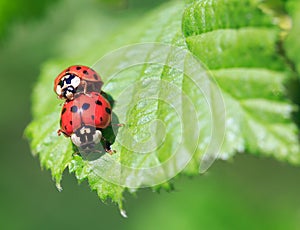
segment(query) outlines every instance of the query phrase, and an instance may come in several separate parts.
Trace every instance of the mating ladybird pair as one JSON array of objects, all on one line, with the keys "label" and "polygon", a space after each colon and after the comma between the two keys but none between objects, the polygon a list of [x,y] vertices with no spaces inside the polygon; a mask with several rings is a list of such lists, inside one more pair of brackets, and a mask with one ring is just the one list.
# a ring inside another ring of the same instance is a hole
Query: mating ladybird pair
[{"label": "mating ladybird pair", "polygon": [[103,139],[105,142],[105,150],[111,154],[110,143],[106,142],[104,137],[102,135],[102,131],[111,125],[111,116],[112,110],[110,102],[104,97],[106,95],[101,89],[103,82],[98,74],[92,69],[86,66],[76,65],[75,66],[71,66],[60,73],[56,78],[54,82],[54,90],[58,97],[65,100],[61,113],[60,128],[58,131],[59,136],[62,132],[66,136],[71,138],[72,142],[80,149],[84,151],[94,150],[96,145]]}]

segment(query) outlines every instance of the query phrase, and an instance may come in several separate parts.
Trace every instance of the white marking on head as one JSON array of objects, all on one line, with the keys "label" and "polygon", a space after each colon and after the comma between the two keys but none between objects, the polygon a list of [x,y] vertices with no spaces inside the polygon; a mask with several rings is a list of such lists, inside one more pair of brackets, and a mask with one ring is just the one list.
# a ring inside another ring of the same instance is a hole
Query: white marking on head
[{"label": "white marking on head", "polygon": [[95,136],[94,134],[93,136],[93,140],[95,144],[99,143],[101,141],[102,135],[102,134],[100,130],[96,130]]},{"label": "white marking on head", "polygon": [[72,79],[71,84],[74,88],[77,88],[80,84],[81,81],[79,77],[75,76],[75,77],[76,78]]},{"label": "white marking on head", "polygon": [[60,85],[57,85],[56,90],[57,95],[62,95],[62,89]]},{"label": "white marking on head", "polygon": [[90,128],[86,127],[82,127],[80,130],[80,134],[86,134],[87,132],[87,134],[91,133],[91,132]]},{"label": "white marking on head", "polygon": [[82,143],[81,142],[79,137],[74,133],[71,135],[71,139],[74,144],[79,147],[80,147]]}]

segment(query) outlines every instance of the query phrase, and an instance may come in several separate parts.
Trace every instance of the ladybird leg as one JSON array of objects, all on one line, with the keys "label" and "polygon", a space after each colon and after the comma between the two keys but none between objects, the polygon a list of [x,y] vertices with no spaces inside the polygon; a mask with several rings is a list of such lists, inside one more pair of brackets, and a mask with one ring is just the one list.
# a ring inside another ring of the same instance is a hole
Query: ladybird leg
[{"label": "ladybird leg", "polygon": [[83,93],[86,94],[87,94],[87,84],[85,80],[82,80],[81,82],[83,86]]},{"label": "ladybird leg", "polygon": [[117,150],[112,150],[111,147],[111,143],[108,141],[103,137],[102,136],[102,140],[106,143],[104,143],[105,147],[105,152],[109,153],[111,155],[117,152],[115,151]]},{"label": "ladybird leg", "polygon": [[115,151],[117,150],[106,149],[104,150],[111,155],[117,152]]},{"label": "ladybird leg", "polygon": [[111,143],[107,141],[105,141],[105,151],[111,155],[117,152],[115,151],[117,150],[112,150],[111,147]]},{"label": "ladybird leg", "polygon": [[62,135],[63,133],[65,137],[71,137],[62,130],[60,128],[57,132],[58,136],[60,136],[62,132]]},{"label": "ladybird leg", "polygon": [[57,131],[58,136],[60,136],[63,131],[60,129]]}]

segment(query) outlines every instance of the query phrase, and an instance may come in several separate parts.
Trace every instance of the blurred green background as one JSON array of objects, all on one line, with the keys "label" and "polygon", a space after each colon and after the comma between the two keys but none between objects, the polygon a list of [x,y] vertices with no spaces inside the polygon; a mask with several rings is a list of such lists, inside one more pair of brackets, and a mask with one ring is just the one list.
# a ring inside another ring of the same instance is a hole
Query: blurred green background
[{"label": "blurred green background", "polygon": [[[80,17],[80,12],[84,7],[91,7],[111,15],[116,19],[108,23],[109,30],[102,33],[110,33],[124,25],[124,20],[134,21],[164,1],[158,0],[137,1],[139,0],[88,1],[89,6],[82,2],[66,0],[44,1],[0,0],[0,39],[1,101],[1,162],[0,173],[1,177],[0,190],[0,229],[105,229],[270,229],[300,229],[300,169],[271,159],[258,158],[247,155],[239,155],[230,162],[216,162],[205,175],[191,178],[183,176],[174,180],[175,190],[169,193],[161,190],[160,195],[148,189],[141,189],[135,196],[126,195],[125,205],[129,218],[125,219],[121,217],[116,206],[109,203],[105,204],[100,202],[95,192],[91,192],[86,182],[79,186],[73,174],[65,173],[62,183],[63,191],[57,192],[49,171],[41,171],[38,159],[32,157],[27,141],[23,136],[24,129],[30,121],[30,96],[43,62],[61,55],[58,40],[70,39],[70,43],[75,42],[64,33],[66,29],[72,27],[73,17]],[[51,85],[48,93],[52,93]]]}]

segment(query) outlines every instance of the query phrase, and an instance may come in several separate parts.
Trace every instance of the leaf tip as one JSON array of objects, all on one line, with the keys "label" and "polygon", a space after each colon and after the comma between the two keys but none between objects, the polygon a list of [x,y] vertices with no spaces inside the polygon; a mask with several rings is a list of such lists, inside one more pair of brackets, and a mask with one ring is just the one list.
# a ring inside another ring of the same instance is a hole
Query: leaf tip
[{"label": "leaf tip", "polygon": [[64,189],[62,187],[60,183],[61,182],[57,182],[56,185],[57,190],[60,192]]},{"label": "leaf tip", "polygon": [[128,218],[128,217],[125,210],[124,209],[120,209],[120,213],[122,217],[127,218]]}]

